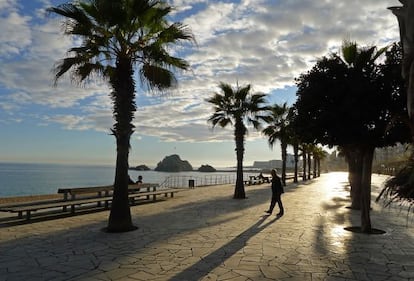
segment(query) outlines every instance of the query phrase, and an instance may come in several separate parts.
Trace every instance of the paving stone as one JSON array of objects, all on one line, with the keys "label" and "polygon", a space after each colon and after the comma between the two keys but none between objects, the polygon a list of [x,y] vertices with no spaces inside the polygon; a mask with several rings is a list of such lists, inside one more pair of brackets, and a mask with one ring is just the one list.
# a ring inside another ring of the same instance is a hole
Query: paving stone
[{"label": "paving stone", "polygon": [[[199,188],[180,193],[176,197],[155,203],[133,206],[131,210],[134,223],[139,229],[128,233],[110,234],[100,231],[107,223],[108,211],[20,225],[0,227],[0,281],[7,280],[80,280],[84,281],[105,280],[190,281],[202,280],[225,281],[265,281],[274,280],[345,281],[374,280],[409,281],[414,280],[414,252],[413,219],[407,223],[406,214],[397,208],[383,209],[380,204],[372,203],[371,221],[374,227],[387,231],[385,235],[365,235],[346,231],[343,227],[359,225],[359,212],[344,208],[349,204],[349,190],[344,189],[347,173],[329,173],[303,184],[287,186],[283,199],[287,214],[277,220],[275,216],[263,216],[270,200],[270,187],[266,184],[246,187],[248,200],[232,200],[234,186],[230,185]],[[378,194],[380,186],[387,176],[372,175],[373,193]]]}]

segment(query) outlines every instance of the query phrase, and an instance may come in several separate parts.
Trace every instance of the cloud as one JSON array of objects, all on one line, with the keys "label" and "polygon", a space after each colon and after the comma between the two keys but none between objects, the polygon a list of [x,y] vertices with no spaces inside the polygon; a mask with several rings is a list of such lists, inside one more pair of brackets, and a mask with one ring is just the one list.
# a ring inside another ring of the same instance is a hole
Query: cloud
[{"label": "cloud", "polygon": [[[33,24],[29,27],[27,23],[22,24],[25,30],[28,35],[19,35],[30,38],[30,46],[23,40],[16,40],[15,49],[20,56],[0,56],[0,62],[2,66],[0,69],[0,86],[5,89],[9,100],[13,100],[17,104],[26,104],[31,103],[44,105],[54,108],[65,108],[79,106],[80,102],[86,98],[108,92],[108,88],[103,82],[98,80],[85,86],[82,86],[71,83],[67,76],[58,82],[57,87],[54,87],[54,78],[53,67],[60,60],[65,57],[67,49],[71,47],[73,43],[69,38],[63,37],[59,26],[59,22],[53,19],[49,19],[43,23]],[[5,30],[12,30],[15,25],[8,23]],[[2,44],[7,44],[7,41],[0,39],[0,53]]]},{"label": "cloud", "polygon": [[[394,0],[338,1],[292,0],[288,1],[244,0],[238,2],[202,0],[172,0],[172,4],[178,7],[174,13],[175,17],[189,26],[195,35],[198,45],[190,48],[186,46],[180,48],[178,53],[191,63],[191,72],[179,73],[179,87],[168,96],[159,97],[141,89],[137,90],[137,110],[134,121],[136,128],[135,137],[154,136],[164,141],[216,141],[233,140],[232,129],[212,128],[206,121],[213,110],[204,100],[218,90],[217,84],[221,81],[231,84],[252,84],[254,91],[280,95],[275,100],[291,99],[278,90],[294,86],[294,78],[311,68],[316,59],[332,51],[337,52],[344,39],[356,40],[360,45],[377,45],[381,47],[399,39],[397,19],[385,8],[396,4]],[[0,89],[2,93],[0,108],[5,112],[27,110],[32,103],[52,109],[54,113],[39,118],[43,124],[55,123],[69,130],[95,130],[108,132],[113,125],[111,101],[108,96],[109,87],[99,79],[83,87],[73,85],[67,76],[53,88],[53,65],[60,59],[64,58],[67,50],[74,43],[68,38],[62,36],[59,21],[48,17],[44,18],[38,9],[32,17],[23,14],[16,2],[2,0],[0,4],[0,25],[4,31],[0,36]],[[248,138],[258,138],[258,134],[251,132]],[[50,6],[49,1],[43,1],[45,5]],[[59,112],[59,108],[70,113]]]},{"label": "cloud", "polygon": [[4,56],[5,57],[20,54],[23,48],[28,47],[31,43],[30,28],[29,23],[31,18],[27,16],[20,15],[18,12],[18,6],[15,1],[7,0],[2,0],[0,3],[0,24],[1,28],[0,37],[0,57]]},{"label": "cloud", "polygon": [[[317,57],[321,56],[332,50],[337,50],[345,38],[350,38],[362,44],[384,44],[384,33],[389,41],[397,39],[398,33],[397,26],[394,16],[386,9],[388,1],[364,1],[364,6],[357,1],[245,1],[244,5],[223,7],[223,4],[210,4],[207,8],[193,15],[186,21],[192,28],[197,38],[203,38],[200,48],[188,57],[194,66],[194,75],[212,78],[218,77],[222,80],[234,82],[239,79],[246,79],[263,89],[278,88],[293,84],[293,78],[310,68]],[[225,11],[220,14],[228,15],[226,19],[232,19],[234,23],[230,24],[225,20],[220,22],[220,17],[211,15],[218,10]]]}]

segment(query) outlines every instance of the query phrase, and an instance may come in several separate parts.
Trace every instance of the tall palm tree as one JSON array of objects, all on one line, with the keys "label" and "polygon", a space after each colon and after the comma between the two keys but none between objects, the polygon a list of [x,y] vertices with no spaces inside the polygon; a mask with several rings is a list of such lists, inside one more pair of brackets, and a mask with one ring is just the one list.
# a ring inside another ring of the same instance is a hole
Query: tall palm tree
[{"label": "tall palm tree", "polygon": [[293,182],[296,183],[298,182],[298,171],[299,153],[300,143],[301,143],[299,135],[296,128],[295,119],[297,116],[297,112],[295,107],[291,106],[288,113],[289,125],[288,127],[289,131],[289,139],[290,137],[289,144],[293,146],[294,160],[294,175]]},{"label": "tall palm tree", "polygon": [[314,178],[319,177],[320,177],[321,169],[321,161],[327,157],[328,155],[328,154],[323,148],[319,146],[315,146],[313,151],[314,163]]},{"label": "tall palm tree", "polygon": [[251,94],[251,85],[233,88],[229,85],[222,82],[218,85],[222,93],[216,93],[209,99],[206,100],[213,105],[214,112],[208,120],[214,128],[217,124],[223,128],[229,125],[234,126],[234,134],[236,147],[237,167],[237,172],[234,196],[235,199],[242,199],[246,198],[245,194],[243,178],[243,164],[245,137],[248,131],[246,124],[251,124],[256,130],[260,129],[261,120],[262,121],[266,120],[269,107],[265,105],[266,101],[265,94]]},{"label": "tall palm tree", "polygon": [[[322,149],[315,144],[309,144],[308,147],[308,179],[315,178],[317,177],[318,171],[317,173],[319,158],[318,160],[319,154],[317,153],[321,153]],[[312,174],[311,171],[312,167],[313,169]],[[312,166],[313,164],[313,168]]]},{"label": "tall palm tree", "polygon": [[303,143],[302,144],[301,142],[299,150],[300,149],[302,153],[301,154],[303,162],[302,163],[302,180],[305,181],[308,179],[307,172],[307,166],[308,168],[307,161],[307,157],[309,149],[309,144]]},{"label": "tall palm tree", "polygon": [[58,63],[55,67],[55,77],[56,81],[69,70],[73,80],[80,83],[86,81],[94,75],[102,78],[109,82],[111,90],[110,96],[113,102],[113,114],[115,121],[112,132],[116,139],[117,152],[113,199],[107,227],[108,232],[122,232],[137,229],[132,223],[128,199],[128,161],[130,145],[130,138],[134,131],[133,119],[136,108],[135,101],[135,86],[134,75],[136,66],[141,80],[148,88],[161,91],[174,85],[176,81],[173,69],[187,69],[189,66],[187,62],[179,58],[169,55],[168,50],[174,44],[193,40],[193,36],[188,28],[180,23],[168,23],[167,18],[172,8],[161,0],[81,0],[52,7],[47,10],[64,18],[64,34],[73,37],[79,45],[69,49],[68,56]]},{"label": "tall palm tree", "polygon": [[[348,146],[347,149],[348,153],[355,153],[354,161],[347,162],[352,164],[354,162],[361,167],[353,167],[356,171],[352,187],[350,188],[354,190],[352,199],[361,202],[361,231],[369,233],[372,230],[370,216],[371,190],[371,179],[373,155],[376,145],[368,143],[367,144],[359,143],[361,144]],[[354,42],[344,41],[342,47],[342,59],[348,68],[349,74],[355,85],[356,89],[351,89],[358,92],[370,91],[370,89],[364,89],[364,85],[370,85],[378,73],[376,61],[379,57],[387,51],[388,46],[377,50],[376,46],[361,48]],[[351,205],[358,205],[354,201]]]},{"label": "tall palm tree", "polygon": [[282,168],[282,174],[281,172],[282,179],[282,183],[286,186],[286,170],[287,148],[290,137],[288,126],[289,126],[289,113],[290,109],[287,105],[287,102],[281,105],[275,104],[271,109],[271,114],[267,122],[269,125],[262,131],[264,135],[268,136],[268,143],[272,149],[277,139],[281,144]]},{"label": "tall palm tree", "polygon": [[307,179],[310,180],[311,178],[311,174],[312,160],[312,156],[313,144],[311,144],[308,146],[307,155]]},{"label": "tall palm tree", "polygon": [[293,182],[296,183],[298,182],[298,171],[299,153],[299,141],[297,139],[293,139],[292,146],[293,146],[294,156],[294,177]]}]

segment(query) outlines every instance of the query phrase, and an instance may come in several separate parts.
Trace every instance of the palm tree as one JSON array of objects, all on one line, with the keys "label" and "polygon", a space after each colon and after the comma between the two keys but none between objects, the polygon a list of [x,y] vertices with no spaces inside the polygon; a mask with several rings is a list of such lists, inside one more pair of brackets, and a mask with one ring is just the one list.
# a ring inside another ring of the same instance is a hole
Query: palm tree
[{"label": "palm tree", "polygon": [[229,85],[222,82],[218,85],[222,93],[216,93],[209,99],[206,100],[213,105],[214,112],[208,120],[214,128],[217,124],[223,128],[229,125],[234,126],[234,134],[236,147],[237,167],[237,172],[234,196],[235,199],[242,199],[246,198],[245,194],[243,178],[243,164],[245,137],[248,131],[245,123],[253,125],[256,130],[260,129],[260,122],[266,120],[267,116],[266,114],[269,109],[270,108],[264,104],[266,103],[265,94],[251,94],[251,84],[244,87],[238,86],[234,89]]},{"label": "palm tree", "polygon": [[323,148],[319,146],[315,146],[313,151],[314,163],[314,178],[319,177],[320,177],[321,169],[321,160],[325,159],[328,155],[328,154]]},{"label": "palm tree", "polygon": [[309,180],[311,179],[311,175],[312,157],[313,144],[309,144],[307,152],[307,168],[308,170],[307,175],[307,179]]},{"label": "palm tree", "polygon": [[[372,231],[370,216],[371,190],[371,179],[373,155],[375,148],[375,144],[364,144],[362,143],[355,146],[352,145],[347,147],[348,153],[354,153],[356,161],[361,166],[354,169],[358,171],[355,174],[356,177],[352,184],[357,184],[353,187],[354,193],[351,199],[361,202],[361,231],[368,233]],[[386,51],[388,47],[385,47],[378,50],[375,46],[365,48],[361,48],[354,42],[344,41],[342,47],[342,59],[349,69],[349,74],[357,88],[352,90],[359,92],[368,91],[370,90],[363,87],[370,84],[371,84],[378,72],[376,69],[376,60]],[[353,206],[358,204],[353,202]],[[351,165],[354,161],[350,161]]]},{"label": "palm tree", "polygon": [[128,199],[128,161],[130,145],[130,138],[134,131],[133,118],[136,110],[135,99],[135,83],[134,79],[135,67],[139,68],[138,72],[142,82],[150,89],[162,91],[174,85],[176,81],[173,69],[186,69],[190,66],[186,61],[168,54],[169,48],[174,44],[193,40],[193,36],[188,28],[180,23],[168,23],[166,19],[172,8],[161,0],[84,0],[60,5],[47,9],[52,13],[64,17],[64,34],[73,37],[79,45],[69,49],[68,56],[58,63],[55,67],[55,82],[69,70],[73,80],[79,83],[87,81],[94,75],[102,78],[109,82],[111,89],[110,95],[113,102],[113,114],[115,121],[112,132],[116,139],[117,152],[113,199],[112,205],[106,230],[110,232],[122,232],[137,229],[132,223]]},{"label": "palm tree", "polygon": [[293,146],[294,156],[294,178],[293,182],[296,183],[298,182],[298,171],[299,153],[299,141],[297,139],[293,139],[292,146]]},{"label": "palm tree", "polygon": [[[314,152],[316,145],[314,144],[309,144],[307,156],[308,174],[308,179],[314,178],[315,172],[315,161]],[[313,158],[313,162],[312,160]],[[313,170],[311,169],[313,168]],[[313,177],[312,175],[313,173]],[[313,164],[313,167],[312,166]]]},{"label": "palm tree", "polygon": [[268,143],[272,149],[277,139],[281,144],[282,168],[282,174],[281,172],[282,179],[282,183],[286,186],[286,169],[287,149],[288,143],[290,139],[289,128],[288,130],[289,122],[289,113],[290,109],[287,105],[287,102],[281,105],[275,104],[271,109],[271,114],[267,122],[269,125],[262,131],[264,135],[268,136]]},{"label": "palm tree", "polygon": [[307,174],[307,166],[308,168],[307,161],[307,157],[309,148],[309,144],[303,143],[301,143],[299,149],[303,152],[301,153],[303,162],[302,171],[302,180],[305,181],[308,179]]},{"label": "palm tree", "polygon": [[297,112],[295,107],[293,106],[291,107],[290,107],[288,115],[289,123],[288,130],[289,128],[289,144],[292,145],[294,154],[294,177],[293,182],[296,183],[298,182],[298,171],[299,153],[299,149],[301,141],[296,127],[295,120],[297,116]]}]

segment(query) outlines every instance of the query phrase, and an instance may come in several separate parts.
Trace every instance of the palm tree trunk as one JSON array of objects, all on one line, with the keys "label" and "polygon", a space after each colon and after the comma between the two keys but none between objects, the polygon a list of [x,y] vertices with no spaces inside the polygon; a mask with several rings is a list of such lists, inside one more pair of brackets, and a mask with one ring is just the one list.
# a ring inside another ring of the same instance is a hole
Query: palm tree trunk
[{"label": "palm tree trunk", "polygon": [[287,143],[285,142],[281,142],[281,146],[282,162],[282,183],[285,187],[286,185],[286,168],[287,150]]},{"label": "palm tree trunk", "polygon": [[107,230],[109,232],[124,232],[136,229],[132,224],[131,214],[130,212],[128,194],[128,166],[129,144],[129,138],[125,136],[117,137],[117,154],[115,176],[114,188],[113,197]]},{"label": "palm tree trunk", "polygon": [[316,158],[314,154],[313,163],[313,178],[316,178],[317,176],[317,156]]},{"label": "palm tree trunk", "polygon": [[319,157],[317,162],[318,168],[318,175],[316,176],[320,177],[321,173],[321,160]]},{"label": "palm tree trunk", "polygon": [[306,171],[307,163],[306,165],[307,160],[307,156],[306,156],[307,154],[305,149],[302,150],[303,166],[303,172],[302,177],[304,182],[305,181],[307,180],[307,175]]},{"label": "palm tree trunk", "polygon": [[350,209],[357,210],[361,210],[361,198],[362,164],[362,158],[360,150],[355,148],[346,148],[345,151],[348,164],[348,169],[349,173],[348,178],[351,190],[350,189],[351,205]]},{"label": "palm tree trunk", "polygon": [[309,152],[307,153],[307,157],[308,173],[308,179],[311,179],[311,162],[312,164],[311,159],[311,153]]},{"label": "palm tree trunk", "polygon": [[298,181],[298,168],[299,154],[298,156],[299,152],[299,149],[298,144],[294,144],[294,167],[295,165],[294,170],[294,183],[297,183]]},{"label": "palm tree trunk", "polygon": [[243,179],[243,169],[244,147],[244,133],[245,129],[242,123],[242,121],[238,122],[236,120],[235,129],[235,137],[236,147],[237,167],[236,182],[234,194],[234,199],[244,199],[246,198]]},{"label": "palm tree trunk", "polygon": [[112,204],[109,217],[107,229],[108,232],[124,232],[136,229],[132,222],[129,204],[128,193],[128,161],[130,145],[130,138],[133,132],[133,128],[132,121],[135,110],[134,93],[134,85],[132,64],[130,60],[120,58],[116,64],[116,74],[111,77],[110,81],[113,91],[111,94],[114,105],[114,113],[115,123],[112,131],[116,139],[117,149],[116,168],[115,173],[114,188]]},{"label": "palm tree trunk", "polygon": [[372,168],[373,156],[375,148],[371,147],[367,147],[363,149],[362,163],[363,162],[362,168],[361,185],[361,232],[366,233],[371,233],[372,229],[370,217],[371,199],[371,182]]}]

